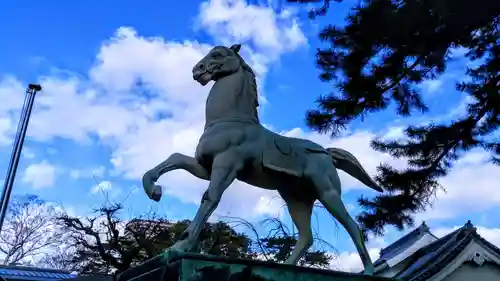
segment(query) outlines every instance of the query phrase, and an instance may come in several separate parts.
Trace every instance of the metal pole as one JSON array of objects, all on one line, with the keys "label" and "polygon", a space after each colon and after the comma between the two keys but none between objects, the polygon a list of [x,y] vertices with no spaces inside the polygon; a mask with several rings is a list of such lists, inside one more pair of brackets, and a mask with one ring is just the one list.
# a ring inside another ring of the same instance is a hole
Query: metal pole
[{"label": "metal pole", "polygon": [[41,86],[37,84],[29,84],[28,88],[26,91],[26,96],[17,130],[16,137],[14,141],[14,145],[6,176],[4,183],[4,186],[1,198],[0,213],[0,232],[1,232],[8,207],[11,193],[14,182],[23,145],[30,117],[34,102],[36,92],[41,91]]}]

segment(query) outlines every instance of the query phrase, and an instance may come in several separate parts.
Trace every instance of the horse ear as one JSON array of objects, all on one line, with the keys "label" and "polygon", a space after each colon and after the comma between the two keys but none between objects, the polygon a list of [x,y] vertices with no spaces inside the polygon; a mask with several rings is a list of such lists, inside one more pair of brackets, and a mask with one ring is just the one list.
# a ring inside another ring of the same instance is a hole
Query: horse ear
[{"label": "horse ear", "polygon": [[239,53],[239,52],[241,48],[241,44],[235,44],[233,45],[229,48],[235,52],[235,53]]}]

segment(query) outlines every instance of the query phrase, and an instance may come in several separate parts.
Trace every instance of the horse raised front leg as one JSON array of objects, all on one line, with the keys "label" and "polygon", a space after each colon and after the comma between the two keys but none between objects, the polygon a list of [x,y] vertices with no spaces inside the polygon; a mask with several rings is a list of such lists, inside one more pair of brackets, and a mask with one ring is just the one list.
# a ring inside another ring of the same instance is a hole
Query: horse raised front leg
[{"label": "horse raised front leg", "polygon": [[195,216],[183,234],[181,240],[176,243],[168,250],[187,251],[192,251],[198,244],[201,231],[210,216],[217,207],[224,192],[236,178],[237,174],[243,166],[243,159],[240,159],[233,153],[226,152],[215,157],[212,169],[209,186],[203,195],[200,206]]},{"label": "horse raised front leg", "polygon": [[157,201],[161,200],[162,191],[161,186],[155,184],[156,181],[164,174],[170,171],[181,169],[185,170],[197,177],[204,180],[209,180],[209,172],[197,162],[195,158],[179,153],[175,153],[170,156],[166,160],[144,174],[142,181],[144,190],[150,199]]}]

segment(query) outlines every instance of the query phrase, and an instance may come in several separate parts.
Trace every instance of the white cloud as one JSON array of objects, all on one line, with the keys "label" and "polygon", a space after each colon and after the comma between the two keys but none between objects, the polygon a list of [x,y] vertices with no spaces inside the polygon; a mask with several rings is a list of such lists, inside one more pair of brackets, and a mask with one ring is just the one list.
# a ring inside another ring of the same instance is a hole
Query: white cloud
[{"label": "white cloud", "polygon": [[224,43],[247,42],[252,41],[259,51],[264,51],[268,54],[277,55],[288,50],[293,50],[302,45],[306,44],[307,40],[293,14],[290,10],[284,10],[277,15],[273,9],[268,7],[251,5],[242,0],[214,0],[202,3],[200,8],[199,25]]},{"label": "white cloud", "polygon": [[27,159],[31,159],[35,158],[36,155],[34,151],[28,147],[23,147],[22,152],[22,156]]},{"label": "white cloud", "polygon": [[17,110],[22,106],[25,95],[25,89],[22,84],[16,78],[12,76],[5,76],[0,82],[0,97],[2,101],[0,104],[0,111],[3,115],[13,110]]},{"label": "white cloud", "polygon": [[416,217],[420,220],[442,220],[452,218],[461,215],[466,215],[475,212],[483,212],[500,206],[500,196],[497,191],[500,180],[500,176],[498,172],[498,167],[488,162],[489,154],[481,151],[474,151],[469,153],[462,159],[455,164],[448,176],[444,177],[440,182],[445,190],[438,190],[433,206],[426,212],[422,213]]},{"label": "white cloud", "polygon": [[[275,9],[270,1],[267,5],[251,5],[243,0],[212,0],[203,2],[200,6],[200,13],[197,18],[196,24],[214,38],[216,43],[228,45],[239,43],[245,46],[241,51],[242,55],[252,67],[257,76],[259,83],[259,100],[261,105],[267,104],[264,89],[264,78],[270,64],[278,60],[281,54],[293,51],[301,47],[307,46],[307,39],[303,32],[295,14],[292,9]],[[262,112],[262,105],[258,110]]]},{"label": "white cloud", "polygon": [[258,200],[258,201],[253,211],[255,213],[258,215],[268,215],[272,217],[280,217],[284,214],[284,210],[286,213],[286,209],[285,202],[279,197],[275,197],[271,198],[267,196],[261,196]]},{"label": "white cloud", "polygon": [[105,167],[103,166],[98,166],[98,167],[79,169],[73,169],[69,171],[70,177],[74,179],[91,178],[95,177],[96,179],[103,177],[106,171]]},{"label": "white cloud", "polygon": [[463,226],[454,226],[456,227],[446,228],[441,228],[431,229],[432,234],[433,234],[440,238],[448,234],[461,227]]},{"label": "white cloud", "polygon": [[107,181],[101,181],[91,189],[91,193],[95,194],[96,193],[101,192],[105,192],[103,193],[110,191],[112,188],[113,187],[111,182]]},{"label": "white cloud", "polygon": [[[357,251],[343,251],[343,252],[332,254],[332,260],[330,261],[330,265],[332,269],[350,272],[359,272],[363,270],[363,266],[361,260]],[[387,241],[385,241],[384,237],[374,236],[369,233],[368,240],[366,245],[369,254],[373,262],[379,258],[380,250],[388,245]],[[351,243],[354,245],[351,239],[347,238],[347,243]],[[345,243],[345,241],[340,241],[337,243]]]},{"label": "white cloud", "polygon": [[17,118],[19,120],[20,109],[23,103],[24,95],[25,90],[20,82],[12,76],[5,76],[0,78],[0,100],[3,100],[0,104],[0,146],[12,145],[13,139],[13,135],[15,131],[17,121],[13,121]]},{"label": "white cloud", "polygon": [[[194,41],[172,42],[159,37],[142,37],[131,27],[120,27],[113,37],[102,43],[93,66],[86,75],[74,74],[65,69],[63,76],[55,75],[39,78],[44,90],[38,95],[28,135],[32,140],[45,142],[56,137],[75,141],[83,145],[91,145],[94,137],[99,137],[100,143],[112,149],[110,161],[114,169],[110,174],[138,181],[143,173],[176,152],[192,155],[204,125],[204,106],[208,88],[201,87],[192,79],[191,69],[208,51],[212,46]],[[243,55],[255,69],[262,85],[268,66],[283,53],[292,51],[305,44],[306,40],[293,16],[289,11],[276,16],[271,9],[247,5],[242,1],[221,1],[217,0],[201,4],[198,18],[200,26],[216,37],[215,42],[219,43],[234,39],[243,44]],[[227,192],[219,210],[220,214],[241,215],[257,208],[257,212],[271,213],[271,206],[266,211],[259,201],[262,197],[273,198],[277,193],[258,189],[237,182]],[[166,193],[185,202],[198,203],[208,183],[193,178],[184,171],[177,171],[160,179],[166,188]],[[89,173],[69,168],[69,174],[74,178],[80,178]],[[15,85],[21,85],[17,80],[11,79],[4,83],[9,85],[8,91],[12,92]],[[12,106],[9,110],[17,110],[20,106]],[[142,83],[142,87],[137,87],[138,80]],[[215,17],[217,11],[224,12]],[[242,193],[245,200],[241,203]]]},{"label": "white cloud", "polygon": [[440,92],[442,89],[443,83],[444,83],[442,79],[436,79],[432,80],[429,80],[423,81],[421,85],[423,89],[425,89],[428,95],[429,94],[434,94]]},{"label": "white cloud", "polygon": [[29,165],[24,172],[22,180],[24,183],[29,184],[36,189],[41,188],[52,187],[55,181],[56,177],[56,167],[48,162],[44,160],[43,162]]},{"label": "white cloud", "polygon": [[383,138],[386,140],[394,140],[403,139],[406,137],[404,131],[406,128],[402,126],[397,126],[393,127],[389,127],[387,131],[384,135]]},{"label": "white cloud", "polygon": [[[332,269],[337,270],[349,272],[359,272],[363,270],[363,266],[360,258],[358,252],[342,252],[337,255],[334,255],[330,265]],[[376,248],[370,248],[368,251],[372,261],[375,261],[379,256],[380,249]]]},{"label": "white cloud", "polygon": [[480,235],[489,242],[490,242],[498,247],[500,247],[500,228],[489,228],[481,226],[477,226],[477,230],[479,235]]},{"label": "white cloud", "polygon": [[7,117],[3,117],[5,118],[0,118],[0,145],[4,146],[5,145],[12,145],[14,139],[9,136],[14,127],[12,120]]}]

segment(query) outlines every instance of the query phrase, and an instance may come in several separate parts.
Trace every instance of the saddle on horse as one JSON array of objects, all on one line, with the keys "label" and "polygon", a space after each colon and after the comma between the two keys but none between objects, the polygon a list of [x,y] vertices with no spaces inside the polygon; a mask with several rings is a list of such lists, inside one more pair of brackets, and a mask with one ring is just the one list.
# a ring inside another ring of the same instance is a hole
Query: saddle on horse
[{"label": "saddle on horse", "polygon": [[291,140],[282,136],[271,139],[268,143],[263,151],[262,159],[264,167],[277,171],[286,173],[298,177],[302,177],[306,159],[305,154],[306,151],[297,151],[301,149],[300,148],[293,146]]}]

